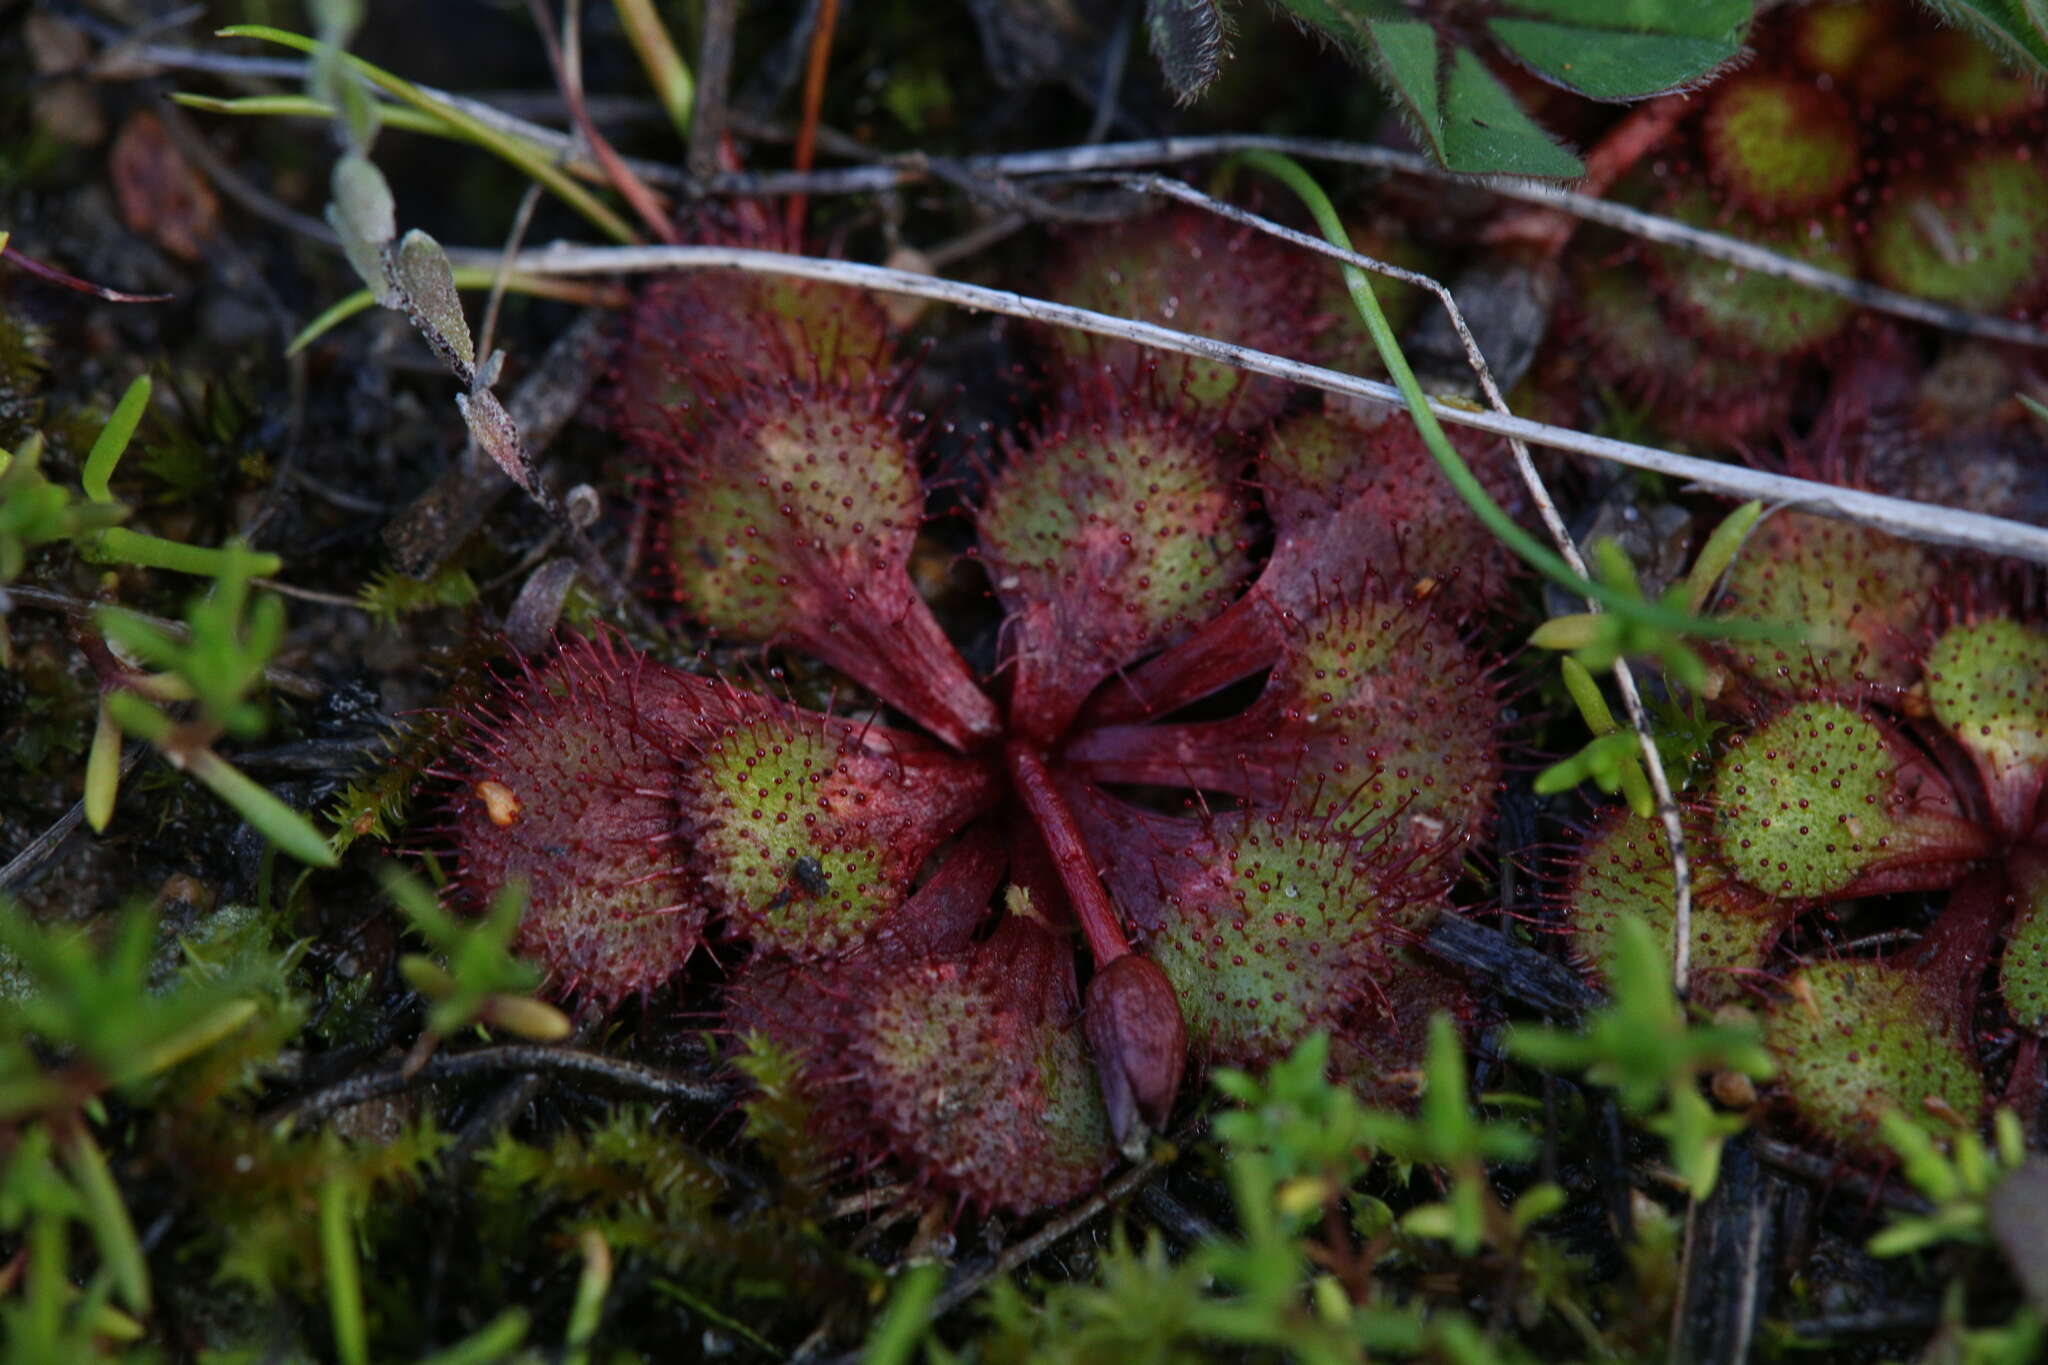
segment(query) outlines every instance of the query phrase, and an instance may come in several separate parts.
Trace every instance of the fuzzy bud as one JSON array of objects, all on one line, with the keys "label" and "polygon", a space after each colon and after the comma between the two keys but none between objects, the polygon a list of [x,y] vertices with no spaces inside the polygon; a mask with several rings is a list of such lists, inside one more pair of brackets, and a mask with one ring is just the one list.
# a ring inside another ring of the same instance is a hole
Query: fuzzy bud
[{"label": "fuzzy bud", "polygon": [[1146,1134],[1166,1127],[1180,1082],[1186,1055],[1187,1033],[1178,998],[1164,971],[1149,958],[1127,953],[1099,969],[1087,987],[1084,1021],[1113,1135],[1126,1156],[1136,1161],[1142,1154]]}]

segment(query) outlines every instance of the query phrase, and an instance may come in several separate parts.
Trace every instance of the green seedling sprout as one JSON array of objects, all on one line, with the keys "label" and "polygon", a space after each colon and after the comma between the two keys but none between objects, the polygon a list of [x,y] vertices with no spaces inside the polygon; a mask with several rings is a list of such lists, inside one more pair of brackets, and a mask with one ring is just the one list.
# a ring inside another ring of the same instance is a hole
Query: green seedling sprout
[{"label": "green seedling sprout", "polygon": [[[100,715],[87,765],[86,812],[96,831],[107,827],[118,793],[120,736],[129,734],[153,746],[173,766],[200,780],[282,850],[312,866],[335,866],[336,858],[326,839],[304,818],[220,756],[211,746],[223,736],[246,738],[262,732],[265,710],[251,698],[283,636],[283,604],[272,595],[250,596],[251,579],[275,565],[275,559],[233,543],[212,553],[222,561],[214,588],[195,599],[187,611],[188,637],[181,640],[145,618],[118,608],[101,608],[95,619],[105,639],[152,672],[113,671],[103,681]],[[196,716],[176,719],[164,706],[185,701],[196,702]]]},{"label": "green seedling sprout", "polygon": [[560,1011],[530,995],[542,982],[538,968],[513,956],[509,947],[525,905],[524,887],[507,886],[494,900],[489,914],[482,921],[464,922],[445,909],[427,886],[393,866],[380,873],[386,892],[420,934],[442,955],[446,965],[425,954],[406,954],[398,964],[406,980],[430,1002],[426,1029],[415,1057],[422,1063],[438,1040],[478,1022],[542,1042],[559,1041],[571,1032],[570,1022]]},{"label": "green seedling sprout", "polygon": [[1398,1224],[1409,1235],[1443,1239],[1461,1256],[1471,1256],[1489,1242],[1502,1251],[1513,1251],[1534,1222],[1564,1207],[1566,1193],[1555,1184],[1538,1183],[1521,1194],[1512,1206],[1502,1207],[1487,1176],[1487,1162],[1523,1162],[1534,1156],[1536,1140],[1520,1126],[1477,1120],[1468,1105],[1466,1061],[1450,1016],[1440,1013],[1432,1019],[1423,1071],[1424,1087],[1418,1114],[1414,1118],[1375,1110],[1366,1115],[1364,1130],[1382,1153],[1406,1164],[1442,1168],[1451,1178],[1448,1199],[1411,1209]]},{"label": "green seedling sprout", "polygon": [[1930,1214],[1899,1217],[1869,1241],[1872,1256],[1897,1257],[1944,1243],[1983,1245],[1990,1241],[1987,1201],[1998,1183],[2027,1160],[2025,1136],[2016,1113],[2003,1106],[1993,1114],[1993,1140],[1989,1145],[1974,1131],[1958,1132],[1946,1152],[1926,1127],[1891,1109],[1878,1119],[1880,1135],[1900,1161],[1901,1171],[1910,1183],[1935,1206]]},{"label": "green seedling sprout", "polygon": [[[1606,794],[1622,793],[1636,814],[1648,819],[1656,808],[1636,737],[1617,725],[1593,675],[1610,668],[1624,655],[1647,654],[1659,658],[1671,680],[1697,693],[1706,682],[1706,667],[1681,634],[1631,621],[1617,613],[1587,612],[1552,618],[1531,634],[1530,643],[1540,648],[1571,651],[1559,664],[1566,688],[1593,737],[1580,751],[1539,773],[1533,788],[1539,794],[1558,794],[1590,779]],[[1686,578],[1664,592],[1663,605],[1697,617],[1764,509],[1756,500],[1734,510],[1717,525]],[[1604,538],[1593,547],[1603,581],[1641,599],[1642,594],[1632,565],[1615,542]]]},{"label": "green seedling sprout", "polygon": [[1675,1167],[1695,1198],[1705,1198],[1717,1179],[1721,1146],[1745,1121],[1741,1116],[1717,1114],[1699,1090],[1705,1074],[1732,1070],[1761,1081],[1776,1071],[1754,1025],[1692,1023],[1677,1000],[1654,933],[1639,917],[1622,916],[1614,923],[1615,963],[1609,975],[1615,993],[1612,1003],[1588,1015],[1580,1032],[1518,1025],[1507,1033],[1508,1052],[1545,1069],[1585,1071],[1588,1081],[1613,1088],[1624,1111],[1642,1118],[1646,1127],[1667,1140]]},{"label": "green seedling sprout", "polygon": [[1562,658],[1559,666],[1567,689],[1594,739],[1572,756],[1542,771],[1534,781],[1534,791],[1542,796],[1566,791],[1588,779],[1610,794],[1620,791],[1636,814],[1647,819],[1656,810],[1653,794],[1643,767],[1637,736],[1617,724],[1595,679],[1575,657]]},{"label": "green seedling sprout", "polygon": [[[0,1228],[25,1229],[32,1281],[26,1305],[10,1308],[16,1341],[54,1341],[47,1312],[121,1336],[134,1323],[107,1304],[109,1296],[129,1313],[146,1316],[153,1301],[148,1266],[117,1184],[88,1122],[102,1117],[98,1097],[111,1090],[129,1093],[243,1031],[263,1010],[257,995],[263,970],[188,970],[158,984],[159,936],[154,914],[135,908],[118,915],[103,945],[77,927],[44,928],[10,903],[0,899],[0,950],[24,979],[23,988],[0,1003],[0,1120],[16,1125],[20,1138],[0,1183]],[[99,1268],[81,1300],[74,1303],[63,1255],[41,1260],[41,1250],[61,1250],[67,1221],[87,1227],[98,1251]],[[36,1359],[84,1358],[58,1350]]]}]

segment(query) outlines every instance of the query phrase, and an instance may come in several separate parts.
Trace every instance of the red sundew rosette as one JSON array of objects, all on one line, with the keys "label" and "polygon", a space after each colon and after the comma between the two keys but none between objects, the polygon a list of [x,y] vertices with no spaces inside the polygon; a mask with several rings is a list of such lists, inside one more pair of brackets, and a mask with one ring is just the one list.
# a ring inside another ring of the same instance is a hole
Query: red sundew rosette
[{"label": "red sundew rosette", "polygon": [[887,390],[879,386],[815,388],[751,385],[706,418],[636,433],[639,449],[653,464],[658,575],[688,614],[730,639],[793,645],[846,674],[956,749],[972,748],[998,733],[998,717],[910,580],[906,567],[924,509],[916,462]]}]

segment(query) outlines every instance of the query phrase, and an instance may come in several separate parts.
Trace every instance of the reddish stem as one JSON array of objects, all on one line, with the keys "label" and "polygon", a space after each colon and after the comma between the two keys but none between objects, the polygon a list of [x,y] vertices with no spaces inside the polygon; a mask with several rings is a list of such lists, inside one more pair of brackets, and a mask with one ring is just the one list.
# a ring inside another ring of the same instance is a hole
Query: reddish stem
[{"label": "reddish stem", "polygon": [[1032,817],[1048,850],[1098,969],[1131,951],[1111,902],[1098,876],[1075,817],[1058,790],[1042,757],[1034,750],[1014,740],[1005,749],[1014,791]]},{"label": "reddish stem", "polygon": [[[1575,188],[1581,193],[1600,198],[1683,119],[1691,107],[1686,94],[1672,94],[1639,106],[1609,129],[1585,157],[1586,174]],[[1504,215],[1485,235],[1489,244],[1500,245],[1523,241],[1535,247],[1538,259],[1558,260],[1580,224],[1577,218],[1556,208],[1525,208]]]},{"label": "reddish stem", "polygon": [[1929,982],[1937,998],[1953,1001],[1957,1019],[1966,1027],[1975,1007],[1976,994],[2011,913],[2005,872],[1994,866],[1975,871],[1957,886],[1944,909],[1911,952],[1906,965]]},{"label": "reddish stem", "polygon": [[105,301],[127,303],[148,303],[169,301],[175,296],[169,293],[141,294],[127,293],[91,283],[26,255],[11,245],[0,246],[0,259],[9,262],[31,274],[62,287],[91,295]]},{"label": "reddish stem", "polygon": [[1146,719],[1171,712],[1271,666],[1286,640],[1282,617],[1262,582],[1184,640],[1100,689],[1083,711],[1078,724],[1085,729]]},{"label": "reddish stem", "polygon": [[[794,149],[793,166],[797,172],[808,172],[812,166],[816,135],[820,117],[829,52],[836,26],[838,6],[837,0],[822,0],[809,48],[803,95],[803,112]],[[800,240],[806,205],[805,195],[791,195],[787,210],[787,230],[791,242]]]},{"label": "reddish stem", "polygon": [[624,199],[662,243],[677,244],[681,238],[661,204],[659,196],[623,161],[590,118],[585,99],[579,60],[569,61],[558,38],[546,0],[528,0],[563,102],[609,183]]},{"label": "reddish stem", "polygon": [[831,613],[822,609],[797,625],[789,632],[820,660],[846,673],[956,750],[970,750],[997,735],[1002,725],[993,703],[979,687],[922,598],[906,581],[881,584]]}]

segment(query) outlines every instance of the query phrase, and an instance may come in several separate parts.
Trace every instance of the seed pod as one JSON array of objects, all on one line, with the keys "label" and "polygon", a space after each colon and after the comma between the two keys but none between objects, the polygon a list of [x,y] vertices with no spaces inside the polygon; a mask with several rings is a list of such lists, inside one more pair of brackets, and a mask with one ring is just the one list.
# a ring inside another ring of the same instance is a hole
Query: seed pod
[{"label": "seed pod", "polygon": [[457,859],[457,899],[478,912],[508,883],[525,883],[528,904],[512,946],[542,964],[553,995],[579,994],[603,1008],[650,989],[680,970],[701,939],[707,908],[684,873],[672,800],[673,754],[718,692],[716,685],[647,660],[607,637],[569,642],[544,668],[507,682],[473,721],[448,807]]},{"label": "seed pod", "polygon": [[1125,1155],[1136,1161],[1143,1155],[1145,1134],[1166,1128],[1179,1087],[1187,1050],[1187,1030],[1171,983],[1157,964],[1137,954],[1127,953],[1099,968],[1087,987],[1084,1028],[1095,1063],[1111,1133]]}]

